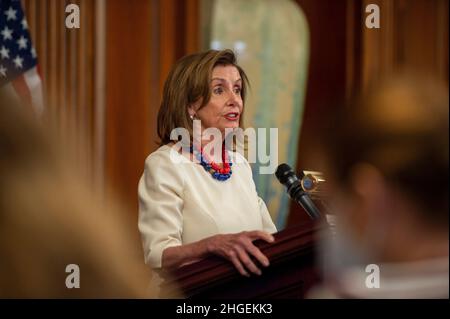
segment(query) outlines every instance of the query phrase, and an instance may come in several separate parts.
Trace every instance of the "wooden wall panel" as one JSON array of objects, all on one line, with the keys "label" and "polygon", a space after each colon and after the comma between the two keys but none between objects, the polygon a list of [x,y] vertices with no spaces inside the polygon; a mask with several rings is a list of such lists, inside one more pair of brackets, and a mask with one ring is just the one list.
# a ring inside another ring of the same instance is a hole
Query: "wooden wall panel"
[{"label": "wooden wall panel", "polygon": [[159,12],[160,17],[159,40],[160,45],[159,50],[160,73],[159,76],[160,92],[162,92],[164,80],[169,72],[170,68],[177,58],[177,39],[177,35],[180,30],[177,30],[176,9],[176,0],[167,0],[165,1],[160,1]]},{"label": "wooden wall panel", "polygon": [[200,4],[199,0],[158,0],[160,21],[159,37],[160,77],[160,92],[162,92],[163,84],[171,68],[176,61],[185,55],[196,52],[200,49]]},{"label": "wooden wall panel", "polygon": [[360,73],[362,89],[366,90],[370,85],[386,75],[400,70],[407,69],[429,75],[448,82],[448,0],[400,0],[396,1],[384,0],[362,0],[360,9],[364,14],[364,9],[368,4],[375,3],[380,7],[381,25],[379,29],[369,29],[364,27],[363,20],[360,25],[360,40],[362,44],[360,55],[361,59]]},{"label": "wooden wall panel", "polygon": [[[362,90],[366,90],[370,84],[379,80],[383,75],[388,74],[394,71],[396,62],[395,57],[395,52],[396,48],[395,41],[395,34],[399,31],[395,23],[395,1],[390,1],[378,0],[374,1],[362,0],[362,8],[354,8],[363,11],[361,22],[359,26],[362,42],[361,54],[362,58],[361,72]],[[380,7],[380,28],[369,29],[365,27],[365,18],[367,14],[364,8],[371,3],[376,4]]]},{"label": "wooden wall panel", "polygon": [[150,53],[151,29],[151,9],[150,2],[137,0],[127,1],[111,0],[106,3],[106,97],[106,163],[107,182],[111,184],[133,212],[137,212],[137,189],[138,181],[143,169],[144,161],[150,150],[150,136],[149,113],[156,110],[150,108],[150,103],[153,98],[150,94],[151,76]]},{"label": "wooden wall panel", "polygon": [[198,1],[173,0],[155,1],[127,1],[113,0],[107,2],[106,74],[106,169],[108,181],[125,200],[133,211],[137,213],[137,185],[144,168],[144,161],[148,154],[157,149],[156,121],[163,85],[168,73],[176,60],[188,53],[195,51],[199,42],[197,14],[192,14],[198,10]]},{"label": "wooden wall panel", "polygon": [[[430,74],[448,83],[448,0],[351,0],[343,1],[323,0],[319,1],[309,0],[296,0],[303,9],[310,25],[311,51],[305,108],[299,144],[298,163],[297,169],[314,169],[314,159],[310,156],[317,142],[316,137],[321,128],[321,117],[333,108],[338,107],[389,73],[407,68],[420,72]],[[365,27],[366,9],[367,4],[376,4],[380,7],[381,19],[380,29],[369,29]],[[307,218],[296,204],[292,204],[288,224],[298,224]]]},{"label": "wooden wall panel", "polygon": [[[103,61],[95,61],[95,44],[97,5],[105,0],[92,1],[88,0],[23,0],[22,2],[29,26],[30,32],[38,58],[38,68],[42,78],[46,111],[48,116],[55,119],[58,124],[58,131],[62,139],[75,144],[74,156],[80,170],[94,182],[102,177],[101,167],[97,150],[93,146],[96,139],[94,135],[94,124],[96,120],[95,87],[94,83],[105,74],[96,74],[94,66]],[[80,9],[81,29],[68,29],[65,25],[66,14],[65,9],[68,4],[77,4]],[[100,167],[99,171],[93,171],[93,163],[97,163],[96,167]]]},{"label": "wooden wall panel", "polygon": [[436,0],[432,1],[426,0],[401,0],[395,2],[396,7],[395,26],[397,31],[395,35],[396,61],[396,65],[413,67],[418,70],[448,81],[448,0]]},{"label": "wooden wall panel", "polygon": [[[309,23],[310,33],[310,60],[308,74],[306,99],[298,150],[297,170],[304,169],[316,170],[314,158],[308,156],[318,142],[316,138],[321,127],[321,119],[326,112],[336,106],[340,101],[345,99],[346,93],[346,78],[347,74],[346,63],[346,14],[347,10],[345,1],[326,0],[322,1],[308,0],[298,0],[297,2],[303,10]],[[292,225],[305,221],[309,218],[298,204],[292,202],[287,225]]]}]

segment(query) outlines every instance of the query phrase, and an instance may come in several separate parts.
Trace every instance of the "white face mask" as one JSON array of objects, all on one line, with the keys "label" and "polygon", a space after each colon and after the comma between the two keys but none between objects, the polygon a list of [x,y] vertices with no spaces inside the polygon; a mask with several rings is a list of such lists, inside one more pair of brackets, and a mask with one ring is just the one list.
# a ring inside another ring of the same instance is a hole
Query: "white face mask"
[{"label": "white face mask", "polygon": [[371,221],[366,228],[366,231],[362,240],[355,238],[352,230],[344,218],[340,217],[339,211],[335,211],[336,215],[327,215],[328,224],[330,225],[330,231],[325,231],[321,239],[319,246],[319,262],[322,268],[324,280],[331,280],[341,277],[341,275],[351,268],[359,268],[363,271],[368,264],[375,263],[377,258],[383,247],[385,240],[386,225],[379,225],[379,222]]},{"label": "white face mask", "polygon": [[327,219],[330,226],[329,231],[324,231],[319,244],[319,263],[322,269],[324,281],[334,281],[334,279],[339,277],[347,268],[364,264],[367,259],[365,252],[355,241],[339,220],[337,216],[333,215],[327,215]]}]

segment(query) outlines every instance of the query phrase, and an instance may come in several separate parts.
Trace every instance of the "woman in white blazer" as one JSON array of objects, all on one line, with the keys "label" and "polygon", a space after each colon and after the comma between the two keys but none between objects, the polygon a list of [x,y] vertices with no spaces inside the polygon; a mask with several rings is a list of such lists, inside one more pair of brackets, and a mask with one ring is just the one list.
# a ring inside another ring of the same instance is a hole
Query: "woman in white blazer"
[{"label": "woman in white blazer", "polygon": [[[200,120],[202,133],[209,128],[217,128],[224,142],[225,130],[241,127],[244,103],[248,80],[243,70],[237,65],[234,53],[229,50],[219,51],[211,50],[184,57],[175,64],[165,83],[162,100],[158,115],[158,132],[161,147],[147,157],[138,189],[139,201],[139,228],[143,243],[146,263],[154,269],[173,269],[198,260],[210,254],[222,256],[231,262],[242,275],[261,274],[261,266],[269,267],[269,260],[252,242],[258,239],[273,242],[272,234],[277,231],[265,204],[257,194],[250,166],[243,156],[224,147],[219,157],[209,154],[203,149],[209,141],[203,134],[200,139],[192,138],[194,120]],[[179,151],[177,140],[171,139],[171,133],[180,128],[190,133],[188,152]],[[252,261],[253,256],[257,262]]]}]

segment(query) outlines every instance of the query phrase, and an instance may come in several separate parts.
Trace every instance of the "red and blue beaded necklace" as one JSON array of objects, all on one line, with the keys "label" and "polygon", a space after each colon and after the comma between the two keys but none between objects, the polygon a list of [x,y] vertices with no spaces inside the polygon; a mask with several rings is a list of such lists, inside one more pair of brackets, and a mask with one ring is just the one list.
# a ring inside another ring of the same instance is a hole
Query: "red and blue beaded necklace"
[{"label": "red and blue beaded necklace", "polygon": [[231,177],[232,173],[231,168],[232,164],[228,157],[228,155],[224,145],[223,144],[222,151],[222,159],[223,167],[221,167],[216,163],[210,160],[202,151],[199,151],[191,144],[190,151],[196,158],[207,172],[210,173],[213,178],[222,181],[226,181]]}]

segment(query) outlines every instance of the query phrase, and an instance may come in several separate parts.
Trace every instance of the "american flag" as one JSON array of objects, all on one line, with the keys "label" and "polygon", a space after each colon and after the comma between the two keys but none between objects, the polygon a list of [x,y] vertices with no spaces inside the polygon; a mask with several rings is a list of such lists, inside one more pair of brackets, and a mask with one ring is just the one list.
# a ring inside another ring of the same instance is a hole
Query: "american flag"
[{"label": "american flag", "polygon": [[39,116],[43,110],[43,95],[41,78],[38,72],[38,68],[36,52],[32,44],[28,29],[28,25],[22,8],[20,0],[0,0],[0,89],[12,92],[28,105],[32,106]]}]

